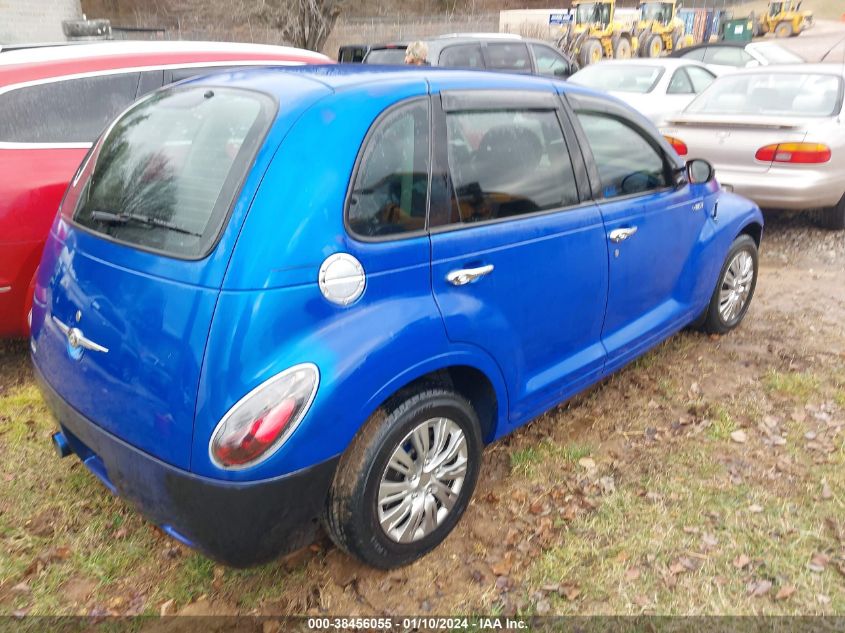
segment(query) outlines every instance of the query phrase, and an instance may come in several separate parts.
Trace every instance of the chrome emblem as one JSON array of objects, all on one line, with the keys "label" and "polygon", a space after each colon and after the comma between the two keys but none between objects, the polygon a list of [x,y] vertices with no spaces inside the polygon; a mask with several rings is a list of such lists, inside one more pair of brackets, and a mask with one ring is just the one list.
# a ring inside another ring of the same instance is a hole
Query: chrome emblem
[{"label": "chrome emblem", "polygon": [[[77,360],[81,357],[83,350],[89,350],[104,353],[108,353],[109,349],[85,337],[82,331],[78,328],[68,326],[54,316],[51,318],[59,330],[64,334],[67,339],[68,345],[68,351],[72,358]],[[75,316],[78,323],[81,319],[81,313],[79,310]]]}]

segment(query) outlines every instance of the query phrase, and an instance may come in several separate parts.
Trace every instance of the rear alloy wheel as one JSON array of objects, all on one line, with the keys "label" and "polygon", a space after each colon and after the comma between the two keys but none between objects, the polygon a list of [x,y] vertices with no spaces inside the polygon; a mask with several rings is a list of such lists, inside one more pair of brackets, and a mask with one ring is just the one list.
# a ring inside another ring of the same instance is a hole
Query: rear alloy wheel
[{"label": "rear alloy wheel", "polygon": [[615,46],[614,51],[614,59],[630,59],[632,56],[632,49],[630,40],[624,37],[621,37]]},{"label": "rear alloy wheel", "polygon": [[647,51],[649,57],[654,58],[659,57],[663,50],[663,42],[661,36],[655,34],[649,39]]},{"label": "rear alloy wheel", "polygon": [[758,251],[755,241],[749,235],[741,235],[734,242],[728,253],[720,274],[719,280],[715,288],[702,325],[703,329],[710,333],[723,334],[735,328],[742,320],[750,304],[756,286],[758,267]]},{"label": "rear alloy wheel", "polygon": [[777,24],[774,32],[775,36],[780,38],[785,37],[791,37],[794,31],[791,23],[784,21]]},{"label": "rear alloy wheel", "polygon": [[339,547],[368,564],[383,569],[393,568],[410,563],[437,546],[452,530],[467,507],[476,483],[480,466],[482,446],[479,422],[473,408],[465,399],[448,389],[436,386],[417,393],[408,392],[387,404],[366,423],[341,459],[328,500],[325,522],[329,534]]}]

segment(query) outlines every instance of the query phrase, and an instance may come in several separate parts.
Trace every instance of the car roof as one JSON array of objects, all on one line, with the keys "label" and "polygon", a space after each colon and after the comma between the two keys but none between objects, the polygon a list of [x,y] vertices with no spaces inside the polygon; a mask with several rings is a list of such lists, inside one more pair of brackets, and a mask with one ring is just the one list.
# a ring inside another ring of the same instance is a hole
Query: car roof
[{"label": "car roof", "polygon": [[768,74],[824,74],[841,77],[845,77],[845,66],[840,64],[822,63],[796,63],[792,64],[787,64],[760,66],[749,68],[740,68],[722,77],[729,77],[739,75]]},{"label": "car roof", "polygon": [[374,84],[381,84],[384,89],[398,90],[399,86],[426,83],[430,85],[445,86],[457,90],[489,89],[541,90],[551,92],[557,88],[577,93],[600,94],[593,90],[569,84],[549,77],[518,73],[505,73],[425,66],[345,64],[286,67],[259,67],[219,73],[189,80],[184,83],[194,83],[246,87],[267,92],[283,102],[291,96],[291,84],[295,83],[299,90],[308,90],[307,83],[295,79],[310,79],[315,90],[327,87],[334,92],[370,92]]},{"label": "car roof", "polygon": [[675,58],[661,57],[659,58],[648,58],[614,59],[604,60],[597,63],[586,66],[583,70],[592,66],[604,66],[608,65],[621,66],[657,66],[667,68],[676,68],[682,66],[696,66],[707,69],[706,65],[698,61],[681,58]]},{"label": "car roof", "polygon": [[106,41],[72,46],[44,46],[5,51],[0,57],[0,67],[12,65],[30,65],[42,63],[81,61],[123,56],[138,56],[164,54],[188,54],[192,53],[211,54],[223,54],[266,55],[273,58],[289,57],[312,60],[316,62],[330,59],[319,53],[293,47],[229,42],[179,41]]}]

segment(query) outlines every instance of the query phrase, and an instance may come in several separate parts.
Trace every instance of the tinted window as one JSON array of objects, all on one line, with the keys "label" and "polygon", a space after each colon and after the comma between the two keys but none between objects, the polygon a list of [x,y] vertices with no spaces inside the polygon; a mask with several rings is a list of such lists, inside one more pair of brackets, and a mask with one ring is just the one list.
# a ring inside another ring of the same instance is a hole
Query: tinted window
[{"label": "tinted window", "polygon": [[665,165],[662,154],[648,141],[644,134],[630,125],[610,116],[594,113],[579,112],[577,116],[587,136],[600,177],[603,195],[607,198],[638,193],[667,186],[668,182]]},{"label": "tinted window", "polygon": [[163,85],[163,70],[155,70],[153,71],[147,71],[140,73],[140,77],[136,99],[137,99],[159,88]]},{"label": "tinted window", "polygon": [[61,143],[93,142],[111,120],[134,101],[139,81],[139,72],[64,80],[15,89],[0,96],[0,141],[13,142]]},{"label": "tinted window", "polygon": [[569,63],[563,56],[553,49],[544,45],[531,44],[537,66],[537,71],[539,74],[553,76],[564,76],[569,74]]},{"label": "tinted window", "polygon": [[703,68],[700,68],[696,66],[689,66],[686,69],[688,75],[692,82],[695,93],[700,93],[710,85],[715,78],[715,75]]},{"label": "tinted window", "polygon": [[363,236],[372,237],[425,229],[429,155],[429,130],[427,102],[421,101],[406,105],[392,111],[379,121],[368,139],[355,179],[348,206],[348,223],[353,232]]},{"label": "tinted window", "polygon": [[487,43],[487,69],[503,70],[514,72],[530,73],[532,71],[530,59],[527,47],[524,43]]},{"label": "tinted window", "polygon": [[207,252],[216,237],[272,117],[273,105],[269,98],[256,93],[224,88],[185,88],[160,91],[141,102],[120,119],[98,146],[92,159],[93,173],[81,184],[79,194],[72,190],[78,185],[73,182],[67,197],[78,196],[74,218],[77,223],[120,241],[179,256],[197,257]]},{"label": "tinted window", "polygon": [[451,215],[451,222],[477,222],[559,208],[578,203],[578,197],[572,166],[556,114],[551,111],[485,111],[447,114],[448,161],[455,192],[454,206]]},{"label": "tinted window", "polygon": [[692,60],[699,61],[703,61],[706,50],[706,47],[700,47],[702,48],[692,49],[682,54],[681,57]]},{"label": "tinted window", "polygon": [[667,94],[691,94],[694,92],[692,84],[687,74],[684,69],[677,69],[673,75],[667,88]]},{"label": "tinted window", "polygon": [[405,47],[399,47],[397,48],[375,49],[371,50],[364,60],[364,63],[370,64],[383,65],[400,65],[404,64],[405,54]]},{"label": "tinted window", "polygon": [[737,67],[741,67],[754,59],[741,48],[728,46],[709,46],[704,56],[704,62],[719,65],[727,65]]},{"label": "tinted window", "polygon": [[438,65],[446,67],[471,68],[484,68],[484,63],[482,58],[480,45],[474,44],[460,45],[450,46],[446,48],[441,52]]}]

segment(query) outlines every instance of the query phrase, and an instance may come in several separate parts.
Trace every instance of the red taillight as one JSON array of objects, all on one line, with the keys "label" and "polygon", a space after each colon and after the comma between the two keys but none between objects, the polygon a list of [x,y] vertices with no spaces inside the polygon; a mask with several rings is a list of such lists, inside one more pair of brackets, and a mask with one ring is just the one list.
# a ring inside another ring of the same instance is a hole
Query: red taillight
[{"label": "red taillight", "polygon": [[296,408],[296,399],[288,398],[266,412],[253,421],[246,433],[230,436],[215,447],[215,455],[223,463],[230,465],[240,465],[250,462],[261,454],[279,437],[290,420]]},{"label": "red taillight", "polygon": [[306,363],[291,368],[262,383],[233,406],[218,424],[211,437],[209,451],[212,462],[219,467],[227,469],[238,469],[254,465],[267,458],[279,448],[295,430],[310,406],[315,395],[319,380],[319,373],[315,365]]},{"label": "red taillight", "polygon": [[688,154],[688,149],[685,143],[679,139],[671,136],[665,135],[666,139],[675,150],[679,156],[684,156]]},{"label": "red taillight", "polygon": [[813,143],[797,143],[791,142],[767,145],[761,148],[755,154],[756,159],[763,162],[773,162],[807,164],[822,163],[828,162],[831,158],[831,151],[829,147],[823,144]]}]

